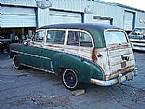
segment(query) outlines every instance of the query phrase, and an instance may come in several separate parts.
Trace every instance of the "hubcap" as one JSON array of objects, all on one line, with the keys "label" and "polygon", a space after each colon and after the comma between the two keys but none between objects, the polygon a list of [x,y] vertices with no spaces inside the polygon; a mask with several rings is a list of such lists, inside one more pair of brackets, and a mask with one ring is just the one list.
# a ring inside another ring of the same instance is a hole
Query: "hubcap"
[{"label": "hubcap", "polygon": [[75,73],[71,71],[68,71],[67,73],[66,71],[63,77],[64,80],[63,80],[65,84],[68,88],[72,88],[76,87],[77,83],[78,82],[77,77]]}]

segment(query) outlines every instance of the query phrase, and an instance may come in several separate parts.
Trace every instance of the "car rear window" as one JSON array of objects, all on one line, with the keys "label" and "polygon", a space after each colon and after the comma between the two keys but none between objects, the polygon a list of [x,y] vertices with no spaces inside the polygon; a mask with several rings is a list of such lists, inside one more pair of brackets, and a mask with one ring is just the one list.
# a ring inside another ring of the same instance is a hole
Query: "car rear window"
[{"label": "car rear window", "polygon": [[125,34],[123,31],[115,30],[108,30],[110,31],[106,31],[105,34],[106,45],[116,44],[120,44],[127,43],[128,42]]}]

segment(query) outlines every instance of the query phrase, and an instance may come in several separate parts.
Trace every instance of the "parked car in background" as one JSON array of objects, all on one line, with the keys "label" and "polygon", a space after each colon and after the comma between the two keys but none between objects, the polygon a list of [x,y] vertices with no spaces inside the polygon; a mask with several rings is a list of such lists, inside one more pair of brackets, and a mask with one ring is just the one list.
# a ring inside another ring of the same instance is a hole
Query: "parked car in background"
[{"label": "parked car in background", "polygon": [[105,86],[109,86],[114,84],[121,83],[127,80],[132,80],[134,76],[135,63],[131,45],[126,34],[123,30],[116,27],[110,25],[96,24],[85,24],[80,23],[76,24],[60,24],[44,26],[38,29],[35,34],[31,41],[26,41],[22,44],[12,44],[10,47],[11,50],[10,57],[13,57],[14,65],[16,69],[20,69],[24,66],[26,66],[38,69],[59,75],[62,74],[62,81],[64,85],[67,89],[74,90],[79,87],[81,83],[92,83],[98,85]]},{"label": "parked car in background", "polygon": [[11,43],[11,39],[6,38],[2,36],[0,36],[0,52],[3,53],[5,49],[8,51],[9,51],[9,44]]},{"label": "parked car in background", "polygon": [[129,35],[129,38],[132,43],[133,47],[134,50],[138,50],[145,51],[145,27],[137,27],[139,28],[135,28]]}]

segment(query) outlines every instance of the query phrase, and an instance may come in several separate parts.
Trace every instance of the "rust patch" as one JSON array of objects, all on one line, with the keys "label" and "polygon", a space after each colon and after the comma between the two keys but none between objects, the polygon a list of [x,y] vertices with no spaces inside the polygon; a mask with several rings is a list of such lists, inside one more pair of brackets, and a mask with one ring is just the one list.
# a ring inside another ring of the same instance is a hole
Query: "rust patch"
[{"label": "rust patch", "polygon": [[96,62],[98,58],[97,55],[97,49],[93,48],[92,55],[92,61],[95,62]]},{"label": "rust patch", "polygon": [[133,71],[134,70],[134,66],[130,66],[122,69],[117,70],[117,71],[112,73],[108,79],[112,79],[116,77],[120,74],[123,74],[124,75],[128,73],[129,72]]},{"label": "rust patch", "polygon": [[120,45],[116,44],[116,45],[110,47],[109,50],[114,50],[127,48],[131,48],[131,45],[129,44]]}]

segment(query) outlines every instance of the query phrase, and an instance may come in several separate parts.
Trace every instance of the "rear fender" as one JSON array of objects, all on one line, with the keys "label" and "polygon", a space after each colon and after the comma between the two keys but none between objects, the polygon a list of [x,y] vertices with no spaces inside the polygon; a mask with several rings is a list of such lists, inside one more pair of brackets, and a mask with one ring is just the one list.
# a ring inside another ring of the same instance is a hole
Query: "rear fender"
[{"label": "rear fender", "polygon": [[60,70],[67,69],[71,69],[76,72],[79,78],[79,81],[82,82],[86,82],[86,83],[90,82],[90,79],[93,78],[101,80],[105,79],[104,78],[104,71],[96,64],[95,64],[92,62],[83,58],[83,60],[81,57],[68,54],[64,54],[60,53],[61,54],[58,54],[54,56],[53,56],[52,60],[53,66],[53,68],[56,73],[60,73]]}]

